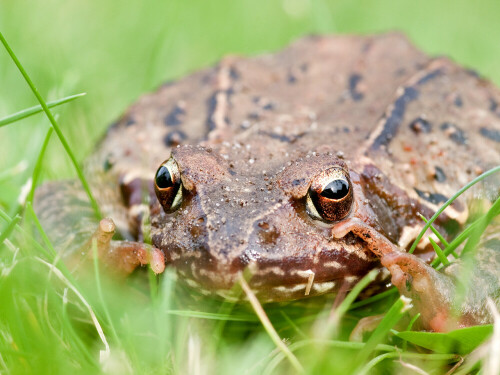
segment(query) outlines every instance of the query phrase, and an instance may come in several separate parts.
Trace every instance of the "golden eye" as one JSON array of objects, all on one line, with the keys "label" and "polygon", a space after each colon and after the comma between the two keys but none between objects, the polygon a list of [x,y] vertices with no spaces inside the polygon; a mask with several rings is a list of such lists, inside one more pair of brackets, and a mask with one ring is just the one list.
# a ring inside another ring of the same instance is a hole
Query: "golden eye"
[{"label": "golden eye", "polygon": [[314,178],[307,194],[306,203],[307,210],[310,216],[316,219],[327,221],[338,221],[343,219],[350,213],[353,201],[353,196],[351,182],[348,173],[342,168],[334,167],[324,171]]},{"label": "golden eye", "polygon": [[166,213],[171,213],[178,209],[182,201],[182,184],[180,176],[180,172],[177,164],[174,159],[171,157],[163,163],[158,169],[155,176],[154,183],[155,192],[158,199],[163,208]]}]

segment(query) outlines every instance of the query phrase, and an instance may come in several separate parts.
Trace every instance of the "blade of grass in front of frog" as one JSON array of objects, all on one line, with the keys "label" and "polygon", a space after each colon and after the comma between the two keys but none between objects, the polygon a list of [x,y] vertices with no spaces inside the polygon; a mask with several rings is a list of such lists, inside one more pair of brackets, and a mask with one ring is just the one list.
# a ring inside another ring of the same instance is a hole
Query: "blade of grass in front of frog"
[{"label": "blade of grass in front of frog", "polygon": [[93,308],[84,296],[80,292],[70,280],[68,280],[65,276],[55,265],[51,264],[40,258],[36,257],[35,260],[48,267],[51,272],[70,289],[85,306],[89,314],[95,328],[105,348],[102,352],[101,358],[109,358],[110,354],[110,347],[108,343],[107,339],[96,315]]},{"label": "blade of grass in front of frog", "polygon": [[349,310],[353,310],[363,306],[368,305],[375,302],[388,297],[395,296],[399,293],[396,287],[391,287],[391,288],[383,292],[374,295],[370,297],[363,300],[352,303]]},{"label": "blade of grass in front of frog", "polygon": [[[372,373],[372,369],[378,364],[384,360],[392,358],[411,359],[421,359],[424,363],[431,360],[436,361],[456,362],[460,357],[455,354],[433,354],[435,353],[427,354],[423,353],[397,352],[390,352],[378,356],[369,361],[369,362],[356,373],[356,375],[363,375]],[[420,372],[426,374],[428,372]]]},{"label": "blade of grass in front of frog", "polygon": [[[421,313],[416,313],[411,319],[408,325],[407,326],[406,331],[411,331],[415,323],[421,315]],[[407,350],[408,341],[407,340],[403,340],[402,347],[403,352],[406,352]]]},{"label": "blade of grass in front of frog", "polygon": [[[314,330],[319,333],[318,339],[323,339],[330,338],[331,336],[336,334],[339,323],[342,318],[349,309],[354,301],[365,287],[367,287],[375,279],[379,271],[380,270],[374,269],[362,278],[347,295],[337,308],[332,308],[325,325],[323,321],[318,321],[322,326],[318,329]],[[315,328],[319,328],[315,324]]]},{"label": "blade of grass in front of frog", "polygon": [[[41,170],[41,163],[51,135],[53,131],[52,126],[48,130],[41,148],[39,153],[37,159],[32,175],[23,186],[20,193],[16,203],[12,205],[11,210],[11,215],[22,213],[22,208],[28,201],[32,203],[33,199],[34,193]],[[28,192],[25,191],[29,188]]]},{"label": "blade of grass in front of frog", "polygon": [[[0,127],[7,125],[39,113],[43,111],[43,107],[40,105],[35,105],[37,106],[30,107],[0,119]],[[53,101],[46,103],[48,108],[52,108],[72,101],[78,98],[86,95],[86,93],[81,93],[69,96]]]},{"label": "blade of grass in front of frog", "polygon": [[305,340],[309,338],[299,327],[288,315],[285,311],[281,310],[280,309],[280,313],[285,320],[292,329]]},{"label": "blade of grass in front of frog", "polygon": [[10,168],[0,171],[0,183],[1,183],[9,179],[14,177],[16,175],[20,174],[25,171],[28,167],[28,163],[24,160],[22,160],[16,165]]},{"label": "blade of grass in front of frog", "polygon": [[[38,250],[42,253],[47,256],[47,259],[51,259],[48,251],[35,240],[34,240],[32,236],[25,231],[22,227],[17,224],[14,226],[17,232],[19,232],[23,237],[24,238],[28,239],[31,244]],[[1,218],[7,222],[11,222],[12,218],[5,212],[0,208],[0,218]]]},{"label": "blade of grass in front of frog", "polygon": [[234,319],[233,315],[230,313],[234,310],[235,302],[232,301],[224,300],[221,305],[218,311],[217,315],[226,316],[228,319],[220,319],[214,328],[214,347],[216,351],[219,347],[220,343],[222,342],[223,332],[227,322]]},{"label": "blade of grass in front of frog", "polygon": [[166,310],[166,313],[170,315],[175,315],[184,317],[204,319],[210,320],[229,321],[252,322],[259,321],[258,317],[253,316],[249,315],[235,315],[219,313],[213,313],[201,311],[185,310]]},{"label": "blade of grass in front of frog", "polygon": [[37,158],[33,172],[31,180],[31,185],[30,190],[26,198],[26,202],[33,203],[34,194],[41,171],[42,167],[42,163],[49,141],[54,129],[50,127],[47,132],[43,143]]},{"label": "blade of grass in front of frog", "polygon": [[[339,332],[339,324],[341,320],[361,291],[369,285],[375,279],[379,271],[380,270],[374,269],[364,276],[345,297],[339,305],[335,307],[339,294],[330,309],[330,313],[326,319],[322,318],[318,318],[314,324],[313,328],[314,336],[320,342],[333,337],[337,337]],[[326,351],[326,347],[322,345],[315,350],[315,363],[311,373],[319,373],[324,361]]]},{"label": "blade of grass in front of frog", "polygon": [[92,240],[91,248],[93,259],[94,273],[96,284],[97,294],[100,301],[100,306],[102,309],[108,325],[115,341],[121,347],[123,346],[115,328],[103,293],[99,268],[99,257],[97,251],[97,241],[94,237]]},{"label": "blade of grass in front of frog", "polygon": [[71,314],[69,314],[67,310],[68,303],[68,299],[67,294],[68,288],[66,288],[62,297],[62,311],[61,315],[62,319],[60,319],[61,323],[64,327],[62,330],[65,335],[65,341],[72,342],[71,350],[75,350],[75,345],[77,350],[81,353],[83,357],[87,359],[88,363],[94,364],[96,367],[96,372],[98,372],[99,367],[94,354],[90,352],[88,346],[83,342],[82,338],[83,337],[76,332],[74,327],[71,323],[72,319]]},{"label": "blade of grass in front of frog", "polygon": [[[353,350],[361,350],[367,343],[348,341],[331,340],[309,339],[308,339],[295,342],[289,345],[290,350],[294,352],[300,349],[310,346],[316,347],[320,345],[325,347],[327,346],[331,348]],[[276,367],[286,358],[282,352],[278,352],[265,368],[262,375],[268,375],[275,374]],[[380,344],[375,347],[374,350],[379,351],[392,352],[397,351],[395,347],[390,345]],[[318,363],[315,355],[314,357],[314,364]],[[313,372],[308,369],[308,373],[315,373]]]},{"label": "blade of grass in front of frog", "polygon": [[429,236],[429,240],[435,252],[443,265],[446,266],[450,264],[450,262],[447,258],[443,251],[435,241],[430,237]]},{"label": "blade of grass in front of frog", "polygon": [[97,218],[101,220],[102,216],[99,206],[92,193],[89,185],[84,175],[82,170],[79,166],[75,156],[68,143],[46,103],[38,91],[36,87],[27,73],[1,32],[0,33],[0,40],[4,46],[13,61],[38,100],[49,120],[72,163],[82,184],[82,185],[88,196]]},{"label": "blade of grass in front of frog", "polygon": [[436,212],[428,221],[414,241],[408,253],[413,253],[422,238],[427,230],[441,213],[455,200],[462,194],[467,190],[473,186],[487,177],[495,173],[500,172],[500,165],[485,172],[473,180],[463,187],[455,194],[442,205]]},{"label": "blade of grass in front of frog", "polygon": [[260,303],[244,278],[241,274],[239,280],[241,286],[253,308],[271,339],[277,347],[288,359],[296,371],[300,373],[304,373],[304,369],[298,360],[285,343],[281,339],[270,321]]},{"label": "blade of grass in front of frog", "polygon": [[[448,243],[441,234],[434,226],[430,225],[430,227],[429,227],[439,240],[445,247],[449,245]],[[428,221],[422,214],[418,213],[417,215],[418,215],[427,225]]]},{"label": "blade of grass in front of frog", "polygon": [[29,214],[35,225],[45,245],[49,249],[48,251],[35,240],[25,231],[20,226],[19,228],[24,237],[30,239],[31,243],[35,245],[37,249],[41,250],[42,253],[46,256],[48,261],[55,265],[68,281],[78,289],[81,290],[72,274],[62,260],[58,257],[58,253],[53,246],[51,242],[43,228],[34,210],[31,202],[26,203],[26,210],[25,212]]},{"label": "blade of grass in front of frog", "polygon": [[17,214],[14,218],[9,221],[8,222],[6,227],[0,235],[0,246],[2,245],[5,240],[12,232],[20,220],[22,218],[18,215]]},{"label": "blade of grass in front of frog", "polygon": [[[450,245],[449,244],[441,234],[434,226],[430,225],[430,228],[432,231],[436,236],[444,247],[446,248]],[[458,259],[459,257],[457,253],[452,250],[450,253],[452,254],[455,259]],[[428,221],[423,215],[419,214],[418,214],[423,221],[424,221],[427,225]],[[444,253],[442,254],[446,256]]]},{"label": "blade of grass in front of frog", "polygon": [[355,364],[360,364],[355,368],[357,369],[366,362],[366,361],[375,349],[377,345],[381,343],[387,336],[389,332],[403,316],[404,314],[411,306],[410,300],[404,296],[400,296],[392,306],[372,334],[361,351],[356,356]]}]

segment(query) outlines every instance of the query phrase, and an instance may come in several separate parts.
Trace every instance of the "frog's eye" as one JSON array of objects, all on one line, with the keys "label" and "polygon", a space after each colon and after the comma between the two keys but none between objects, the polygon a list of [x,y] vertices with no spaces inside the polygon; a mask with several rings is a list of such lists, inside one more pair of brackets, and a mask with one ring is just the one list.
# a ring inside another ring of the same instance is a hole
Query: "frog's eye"
[{"label": "frog's eye", "polygon": [[353,201],[353,196],[351,182],[348,173],[342,168],[334,167],[324,171],[314,178],[307,194],[306,203],[307,210],[310,216],[316,219],[327,221],[339,221],[346,217],[350,212]]},{"label": "frog's eye", "polygon": [[182,185],[179,168],[174,159],[171,157],[163,163],[157,170],[154,181],[154,186],[157,197],[159,201],[166,213],[170,213],[176,210],[180,205],[182,201]]}]

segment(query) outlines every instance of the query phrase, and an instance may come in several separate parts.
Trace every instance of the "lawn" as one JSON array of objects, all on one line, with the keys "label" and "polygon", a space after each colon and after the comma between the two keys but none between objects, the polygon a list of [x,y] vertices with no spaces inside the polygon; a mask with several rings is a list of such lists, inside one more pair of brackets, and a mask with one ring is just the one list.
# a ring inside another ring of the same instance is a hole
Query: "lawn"
[{"label": "lawn", "polygon": [[[145,272],[122,282],[93,274],[76,280],[55,257],[50,244],[45,241],[30,208],[21,209],[17,203],[34,171],[40,174],[39,181],[77,177],[76,171],[56,134],[52,134],[41,164],[37,163],[50,123],[46,115],[41,113],[0,128],[0,374],[51,373],[112,373],[232,374],[293,373],[303,367],[311,374],[381,373],[417,373],[409,367],[417,366],[431,373],[444,373],[460,360],[446,343],[459,342],[461,353],[468,353],[487,333],[477,329],[454,338],[433,336],[426,340],[446,342],[433,352],[411,344],[412,339],[398,337],[391,328],[402,316],[398,309],[400,302],[394,293],[364,306],[358,302],[347,307],[338,321],[330,317],[334,296],[293,303],[265,306],[273,328],[267,332],[251,306],[203,298],[175,283],[175,275],[169,272],[159,279]],[[226,54],[252,55],[281,48],[302,35],[317,33],[369,33],[393,30],[403,31],[428,54],[449,56],[500,85],[500,21],[500,2],[492,0],[477,2],[462,0],[431,1],[383,0],[349,1],[303,0],[205,1],[200,0],[123,2],[119,1],[3,0],[0,4],[0,30],[43,97],[48,102],[79,93],[87,94],[52,110],[76,160],[81,161],[89,154],[106,129],[137,97],[167,81],[212,64]],[[5,49],[0,44],[0,119],[39,103]],[[349,332],[360,318],[388,311],[392,305],[394,309],[379,334],[366,344],[347,342]],[[286,345],[273,342],[273,335],[278,335]],[[461,371],[469,371],[475,363],[466,363]]]}]

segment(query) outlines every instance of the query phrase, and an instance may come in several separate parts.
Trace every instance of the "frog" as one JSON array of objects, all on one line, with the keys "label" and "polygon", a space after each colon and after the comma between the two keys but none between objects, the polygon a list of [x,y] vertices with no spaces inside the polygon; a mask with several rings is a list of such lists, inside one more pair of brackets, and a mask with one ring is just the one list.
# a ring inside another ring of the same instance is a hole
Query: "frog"
[{"label": "frog", "polygon": [[[74,181],[48,183],[37,190],[36,210],[49,235],[67,259],[80,259],[83,245],[88,256],[91,238],[109,272],[129,273],[148,262],[156,273],[162,273],[166,266],[175,268],[179,280],[203,295],[237,299],[234,290],[243,277],[261,302],[288,301],[349,290],[372,269],[380,269],[379,283],[385,284],[390,276],[402,295],[411,297],[424,329],[439,331],[491,322],[492,316],[486,301],[500,302],[500,237],[494,232],[478,252],[484,255],[478,275],[485,295],[474,294],[452,315],[452,302],[461,263],[438,272],[427,264],[435,255],[427,232],[412,255],[407,251],[425,224],[418,215],[429,218],[463,185],[500,162],[500,91],[489,81],[445,57],[429,57],[398,32],[373,35],[331,35],[303,37],[281,51],[249,57],[227,56],[217,64],[161,86],[154,92],[138,98],[109,129],[85,163],[85,172],[105,218],[98,224],[83,189]],[[433,223],[447,240],[466,224],[474,194],[459,196]],[[495,199],[499,194],[497,180],[482,186],[481,195]]]}]

